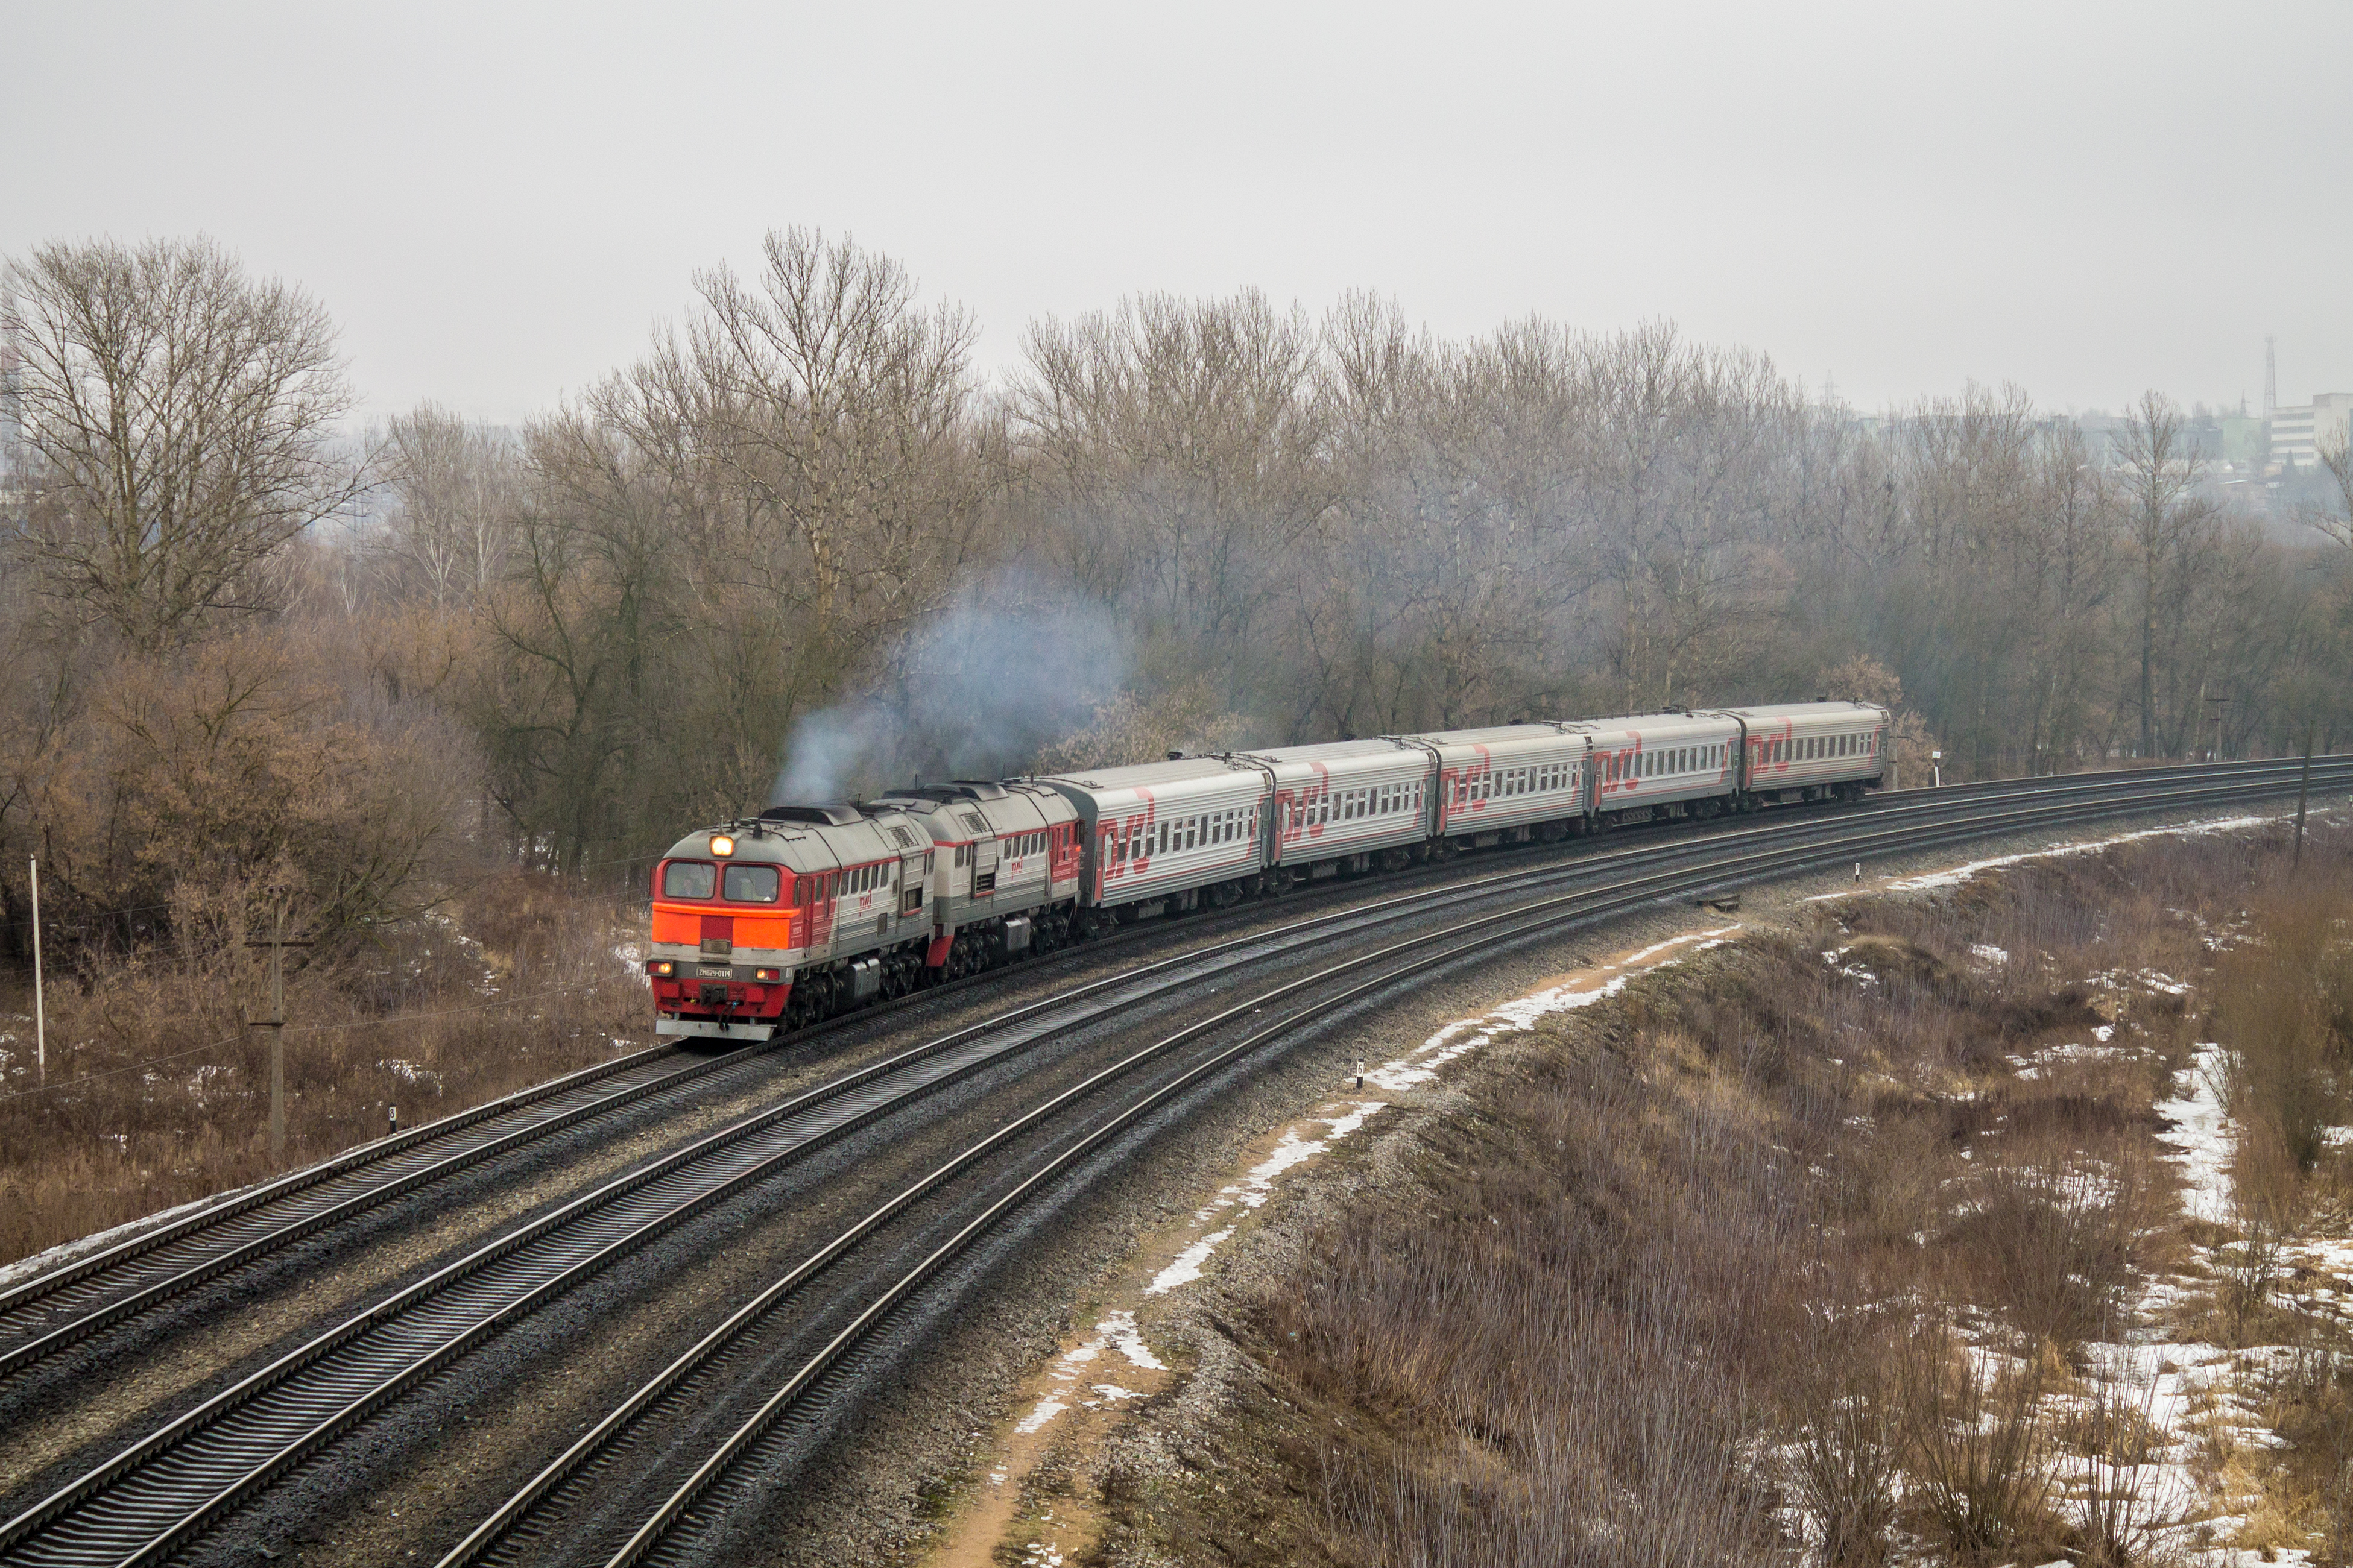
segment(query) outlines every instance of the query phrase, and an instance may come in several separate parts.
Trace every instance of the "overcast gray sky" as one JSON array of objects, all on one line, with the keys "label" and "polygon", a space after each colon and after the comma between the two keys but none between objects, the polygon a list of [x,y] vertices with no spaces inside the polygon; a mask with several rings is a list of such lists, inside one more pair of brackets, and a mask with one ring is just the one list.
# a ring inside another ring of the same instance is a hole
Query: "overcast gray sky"
[{"label": "overcast gray sky", "polygon": [[1529,310],[1601,331],[1668,317],[1695,337],[1767,351],[1788,372],[1866,406],[2010,379],[2051,406],[2116,405],[2145,385],[2206,401],[2261,399],[2263,336],[2277,335],[2283,402],[2353,385],[2353,3],[1715,4],[1510,6],[619,5],[60,5],[0,0],[0,252],[56,237],[213,234],[258,269],[301,282],[339,320],[355,382],[379,416],[428,396],[500,420],[542,409],[641,352],[650,327],[687,310],[694,268],[753,262],[764,230],[797,223],[850,232],[980,316],[987,364],[1009,363],[1026,321],[1103,309],[1140,289],[1214,295],[1248,284],[1319,313],[1345,289],[1377,289],[1443,334],[1472,334]]}]

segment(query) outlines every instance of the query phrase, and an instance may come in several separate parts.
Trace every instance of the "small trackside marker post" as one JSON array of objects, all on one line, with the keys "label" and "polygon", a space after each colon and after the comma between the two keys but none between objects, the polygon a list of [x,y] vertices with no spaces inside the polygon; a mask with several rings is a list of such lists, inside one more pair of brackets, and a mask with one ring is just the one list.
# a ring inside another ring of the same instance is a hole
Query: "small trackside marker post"
[{"label": "small trackside marker post", "polygon": [[1861,870],[1860,862],[1856,862],[1854,866],[1853,880],[1855,885],[1859,886],[1861,879]]},{"label": "small trackside marker post", "polygon": [[396,1136],[398,1131],[398,1117],[396,1105],[387,1104],[387,1136]]}]

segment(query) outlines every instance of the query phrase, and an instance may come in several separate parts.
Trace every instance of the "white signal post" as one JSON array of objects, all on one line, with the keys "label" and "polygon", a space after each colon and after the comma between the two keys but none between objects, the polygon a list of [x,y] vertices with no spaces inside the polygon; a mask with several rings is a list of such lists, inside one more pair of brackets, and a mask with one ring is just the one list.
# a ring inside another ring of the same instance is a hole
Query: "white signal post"
[{"label": "white signal post", "polygon": [[46,1085],[45,1007],[43,984],[37,871],[37,858],[31,858],[30,864],[34,975],[36,992],[37,1063],[39,1083]]},{"label": "white signal post", "polygon": [[1941,750],[1931,750],[1933,787],[1941,788]]}]

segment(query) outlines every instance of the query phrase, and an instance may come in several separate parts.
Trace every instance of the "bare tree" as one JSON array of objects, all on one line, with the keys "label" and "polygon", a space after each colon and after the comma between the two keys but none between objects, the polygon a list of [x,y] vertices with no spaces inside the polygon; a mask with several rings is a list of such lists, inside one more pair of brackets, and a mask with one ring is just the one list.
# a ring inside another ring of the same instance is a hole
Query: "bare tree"
[{"label": "bare tree", "polygon": [[2319,446],[2319,467],[2334,480],[2337,492],[2334,506],[2307,506],[2304,511],[2304,521],[2338,543],[2353,548],[2353,431],[2347,437]]},{"label": "bare tree", "polygon": [[526,428],[502,586],[483,604],[492,652],[470,697],[501,801],[522,834],[563,862],[682,817],[764,801],[797,714],[905,684],[921,655],[921,628],[949,603],[982,526],[991,481],[967,360],[974,329],[959,309],[921,307],[907,271],[889,258],[802,229],[769,235],[762,273],[748,280],[722,267],[698,276],[703,310],[580,403]]},{"label": "bare tree", "polygon": [[506,564],[520,495],[515,445],[502,430],[466,419],[428,401],[392,421],[387,437],[388,479],[398,504],[384,549],[397,569],[437,607],[480,594],[499,580]]},{"label": "bare tree", "polygon": [[1254,290],[1227,300],[1193,302],[1156,294],[1124,301],[1114,313],[1034,324],[1023,339],[1027,364],[1009,394],[1026,485],[1060,553],[1094,574],[1087,587],[1128,608],[1145,637],[1184,647],[1230,682],[1259,644],[1260,616],[1281,592],[1274,569],[1305,536],[1331,499],[1318,449],[1324,426],[1314,388],[1317,340],[1302,311],[1279,312]]},{"label": "bare tree", "polygon": [[332,427],[351,405],[328,315],[300,289],[249,278],[236,258],[202,237],[128,247],[113,241],[45,245],[7,264],[5,327],[18,350],[22,440],[31,460],[31,538],[55,591],[114,626],[132,647],[152,654],[184,645],[220,617],[264,607],[269,591],[259,569],[285,543],[358,493],[360,468],[335,461]]},{"label": "bare tree", "polygon": [[2080,428],[2071,419],[2048,433],[2037,449],[2038,479],[2035,515],[2027,538],[2037,584],[2031,668],[2041,676],[2041,689],[2034,695],[2031,766],[2056,768],[2077,750],[2090,723],[2091,691],[2102,670],[2107,632],[2105,618],[2115,579],[2116,506],[2104,473],[2092,462]]},{"label": "bare tree", "polygon": [[799,227],[766,236],[764,275],[748,283],[723,265],[697,276],[705,310],[682,345],[667,344],[627,384],[612,384],[598,404],[649,451],[674,459],[680,437],[700,426],[732,495],[724,513],[750,531],[754,559],[778,573],[758,585],[783,593],[839,630],[899,627],[945,601],[947,580],[969,547],[978,499],[966,447],[974,390],[968,362],[977,326],[956,306],[919,307],[914,279],[893,258]]},{"label": "bare tree", "polygon": [[2130,409],[2118,436],[2119,484],[2138,591],[2138,700],[2141,755],[2153,758],[2158,752],[2161,735],[2157,685],[2161,626],[2169,603],[2176,602],[2205,564],[2203,544],[2215,529],[2215,509],[2197,489],[2203,467],[2189,439],[2182,412],[2168,398],[2153,391],[2145,393]]}]

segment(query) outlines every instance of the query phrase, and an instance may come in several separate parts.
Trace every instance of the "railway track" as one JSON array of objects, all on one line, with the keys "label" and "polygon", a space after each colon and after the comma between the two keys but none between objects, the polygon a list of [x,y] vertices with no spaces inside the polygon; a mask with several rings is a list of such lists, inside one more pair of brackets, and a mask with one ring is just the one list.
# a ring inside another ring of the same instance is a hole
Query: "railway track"
[{"label": "railway track", "polygon": [[[1926,832],[1915,826],[1856,827],[1830,842],[1757,851],[1715,866],[1637,875],[1397,942],[1257,994],[1167,1037],[990,1133],[818,1248],[622,1402],[445,1554],[438,1568],[517,1561],[509,1545],[561,1537],[562,1521],[543,1516],[586,1496],[577,1480],[666,1402],[707,1395],[694,1382],[768,1317],[809,1291],[855,1247],[1013,1135],[1150,1060],[1281,1004],[1345,981],[1154,1086],[1035,1165],[1006,1192],[861,1305],[849,1322],[793,1369],[699,1461],[617,1547],[565,1561],[606,1562],[607,1568],[690,1556],[680,1539],[713,1526],[740,1499],[727,1494],[766,1436],[814,1401],[838,1366],[940,1272],[1083,1159],[1186,1090],[1335,1014],[1390,994],[1409,980],[1482,957],[1501,945],[1685,894],[1753,882],[1841,863],[1849,857],[1982,836],[1983,824],[1956,822]],[[2079,805],[2039,807],[2034,816],[2075,820],[2137,813],[2147,805],[2115,801],[2088,811]],[[2245,798],[2242,789],[2219,795],[2201,792],[2184,805]]]},{"label": "railway track", "polygon": [[[1312,918],[1168,958],[951,1034],[816,1088],[689,1144],[458,1260],[230,1387],[0,1526],[0,1549],[12,1563],[159,1561],[287,1470],[491,1333],[776,1169],[1051,1035],[1266,957],[1446,907],[1540,890],[1544,883],[1591,883],[1392,943],[1278,985],[1161,1040],[1006,1123],[818,1251],[686,1357],[617,1411],[607,1441],[781,1304],[816,1287],[836,1262],[1019,1133],[1086,1109],[1123,1081],[1250,1014],[1303,997],[1298,1008],[1146,1090],[1049,1158],[898,1285],[859,1312],[822,1365],[778,1388],[779,1405],[704,1462],[718,1467],[681,1496],[647,1542],[664,1540],[769,1428],[925,1281],[1064,1171],[1189,1085],[1411,975],[1472,960],[1497,944],[1667,898],[1989,833],[2158,810],[2234,804],[2293,792],[2296,764],[2166,773],[1921,799],[1896,795],[1877,808],[1514,869]],[[601,1450],[589,1436],[579,1458],[481,1538],[486,1551]],[[2353,783],[2353,758],[2316,764],[2315,785],[2335,791]],[[560,1116],[565,1092],[534,1100]]]},{"label": "railway track", "polygon": [[[637,1052],[357,1148],[237,1194],[0,1290],[0,1381],[97,1333],[322,1231],[343,1225],[375,1207],[569,1129],[612,1118],[650,1100],[731,1073],[758,1057],[821,1041],[828,1035],[996,978],[986,973],[738,1050],[706,1058],[666,1046]],[[2301,763],[2276,761],[2110,774],[2078,775],[1872,796],[1860,812],[1946,812],[1983,799],[2084,798],[2127,782],[2145,787],[2228,777],[2241,783],[2293,773]],[[1114,943],[1166,939],[1166,928],[1146,928],[1113,938]],[[2334,778],[2344,759],[2318,759],[2315,782]],[[1711,837],[1683,841],[1687,853],[1704,853]],[[1102,957],[1112,944],[1098,942],[1078,952]],[[1564,864],[1593,858],[1588,847]]]}]

